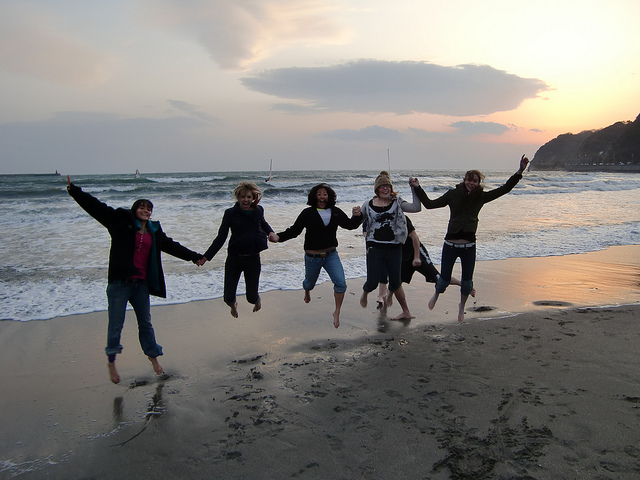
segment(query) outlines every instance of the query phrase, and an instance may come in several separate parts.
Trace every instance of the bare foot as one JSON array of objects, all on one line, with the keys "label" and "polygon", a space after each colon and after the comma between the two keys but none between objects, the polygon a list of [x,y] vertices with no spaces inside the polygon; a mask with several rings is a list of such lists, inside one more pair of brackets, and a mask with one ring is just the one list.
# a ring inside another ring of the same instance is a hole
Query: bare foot
[{"label": "bare foot", "polygon": [[120,382],[120,377],[116,368],[115,363],[116,362],[108,362],[108,367],[110,378],[111,381],[115,384],[119,384]]},{"label": "bare foot", "polygon": [[230,311],[231,315],[235,318],[238,318],[237,302],[234,303],[234,304],[230,306]]},{"label": "bare foot", "polygon": [[253,310],[253,312],[258,312],[261,308],[261,300],[257,300],[259,301],[254,305]]},{"label": "bare foot", "polygon": [[474,288],[472,288],[470,295],[475,298],[476,294],[476,289]]},{"label": "bare foot", "polygon": [[333,323],[335,328],[338,328],[340,325],[339,313],[337,312],[335,312],[333,313],[334,321]]},{"label": "bare foot", "polygon": [[434,308],[439,296],[440,295],[436,292],[431,298],[428,303],[428,307],[431,311]]},{"label": "bare foot", "polygon": [[157,357],[148,357],[150,361],[152,364],[154,371],[157,375],[162,375],[164,372],[162,367],[159,363],[157,359]]},{"label": "bare foot", "polygon": [[391,319],[395,321],[400,320],[409,320],[413,318],[415,318],[408,312],[403,312],[398,316],[394,318]]},{"label": "bare foot", "polygon": [[306,291],[305,289],[304,300],[305,303],[310,303],[311,299],[310,295],[310,291]]},{"label": "bare foot", "polygon": [[460,322],[460,323],[464,321],[464,316],[465,314],[464,309],[464,305],[460,305],[459,307],[458,318],[458,322]]},{"label": "bare foot", "polygon": [[368,303],[367,297],[368,295],[369,294],[365,291],[364,290],[360,299],[360,304],[362,308],[366,308]]}]

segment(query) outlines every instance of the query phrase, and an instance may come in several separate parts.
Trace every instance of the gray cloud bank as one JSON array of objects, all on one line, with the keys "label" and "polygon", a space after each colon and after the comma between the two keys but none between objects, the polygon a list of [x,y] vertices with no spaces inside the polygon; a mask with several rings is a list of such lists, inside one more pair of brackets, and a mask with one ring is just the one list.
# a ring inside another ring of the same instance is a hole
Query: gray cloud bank
[{"label": "gray cloud bank", "polygon": [[524,100],[537,97],[539,93],[550,89],[543,81],[535,78],[523,78],[486,65],[441,66],[426,62],[404,61],[359,60],[337,65],[322,67],[296,67],[267,70],[250,77],[241,78],[241,82],[248,89],[281,98],[296,100],[302,104],[278,104],[276,108],[292,113],[348,112],[359,113],[389,112],[398,114],[425,113],[458,116],[487,115],[495,112],[515,110]]}]

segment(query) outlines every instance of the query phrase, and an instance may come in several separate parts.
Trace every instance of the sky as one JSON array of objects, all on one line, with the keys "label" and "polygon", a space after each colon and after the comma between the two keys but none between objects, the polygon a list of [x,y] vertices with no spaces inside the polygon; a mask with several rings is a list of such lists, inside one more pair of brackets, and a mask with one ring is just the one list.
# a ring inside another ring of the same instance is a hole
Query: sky
[{"label": "sky", "polygon": [[618,121],[633,121],[640,112],[640,2],[636,0],[539,0],[535,2],[516,0],[344,0],[110,0],[106,2],[80,2],[74,0],[4,0],[0,5],[0,174],[33,173],[92,174],[142,172],[197,172],[268,170],[272,158],[274,171],[281,170],[482,169],[516,170],[522,153],[532,159],[537,149],[560,134],[603,128]]}]

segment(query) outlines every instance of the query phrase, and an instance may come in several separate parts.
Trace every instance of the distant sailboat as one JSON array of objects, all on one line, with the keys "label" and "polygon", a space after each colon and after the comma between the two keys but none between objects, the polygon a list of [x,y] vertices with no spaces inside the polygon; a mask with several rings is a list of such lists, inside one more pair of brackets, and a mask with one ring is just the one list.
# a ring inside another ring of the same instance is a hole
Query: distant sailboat
[{"label": "distant sailboat", "polygon": [[269,182],[272,180],[272,158],[270,161],[269,177],[264,181],[268,183]]}]

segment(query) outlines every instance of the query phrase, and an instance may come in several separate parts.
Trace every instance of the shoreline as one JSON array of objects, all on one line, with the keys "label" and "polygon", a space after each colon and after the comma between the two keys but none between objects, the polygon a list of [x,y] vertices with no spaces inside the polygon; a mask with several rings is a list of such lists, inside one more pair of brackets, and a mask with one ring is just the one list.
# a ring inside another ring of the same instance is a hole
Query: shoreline
[{"label": "shoreline", "polygon": [[[233,319],[221,299],[152,307],[152,319],[165,355],[160,359],[166,374],[156,378],[137,343],[135,316],[129,311],[123,332],[124,352],[117,359],[122,384],[109,383],[103,346],[107,315],[102,312],[29,322],[0,321],[1,379],[9,393],[0,399],[0,478],[105,478],[159,475],[192,479],[214,475],[218,478],[453,478],[457,475],[547,478],[603,477],[630,478],[640,473],[640,434],[636,428],[640,398],[637,347],[640,336],[640,245],[572,256],[512,259],[477,263],[475,281],[479,294],[466,305],[487,311],[468,311],[465,323],[456,322],[458,289],[445,292],[432,312],[425,306],[434,288],[417,277],[405,289],[414,319],[410,322],[391,321],[376,310],[373,292],[367,310],[357,304],[363,279],[349,280],[339,330],[332,327],[333,298],[330,282],[314,288],[310,305],[302,302],[303,291],[273,291],[262,294],[263,309],[253,315],[244,298],[238,298],[240,318]],[[399,308],[395,302],[387,317],[397,315]]]}]

